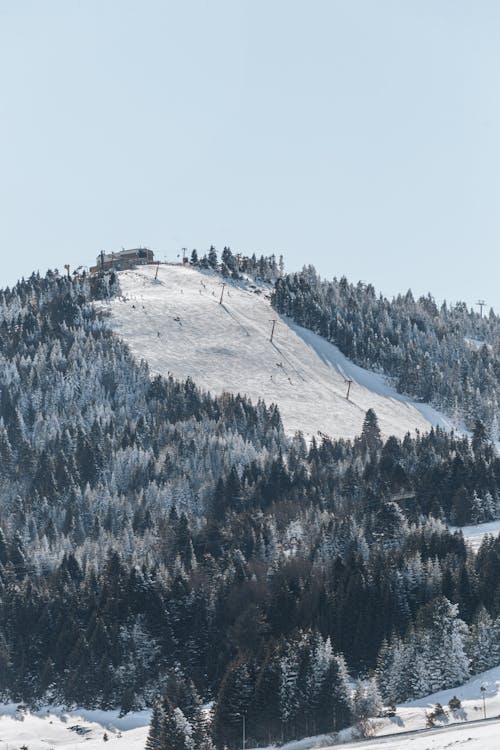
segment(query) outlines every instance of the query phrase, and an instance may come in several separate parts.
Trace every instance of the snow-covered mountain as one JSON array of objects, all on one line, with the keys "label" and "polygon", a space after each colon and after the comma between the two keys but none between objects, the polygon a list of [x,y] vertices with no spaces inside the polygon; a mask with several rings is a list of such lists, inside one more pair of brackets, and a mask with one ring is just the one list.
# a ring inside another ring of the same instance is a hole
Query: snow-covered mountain
[{"label": "snow-covered mountain", "polygon": [[[451,429],[450,421],[426,404],[419,404],[396,392],[382,375],[370,372],[352,363],[334,346],[315,334],[278,315],[270,305],[270,287],[248,281],[226,281],[223,289],[221,277],[215,273],[177,265],[143,266],[118,273],[122,295],[106,305],[111,315],[114,328],[129,345],[134,355],[147,361],[152,372],[183,379],[189,376],[200,386],[217,394],[226,391],[245,394],[255,401],[262,397],[267,404],[276,403],[280,410],[286,431],[291,434],[300,429],[308,438],[319,431],[330,436],[351,438],[360,433],[365,413],[370,408],[375,409],[383,435],[402,437],[409,431],[427,431],[432,424]],[[348,380],[352,381],[349,399],[346,398]],[[271,336],[274,319],[276,323],[272,342]]]}]

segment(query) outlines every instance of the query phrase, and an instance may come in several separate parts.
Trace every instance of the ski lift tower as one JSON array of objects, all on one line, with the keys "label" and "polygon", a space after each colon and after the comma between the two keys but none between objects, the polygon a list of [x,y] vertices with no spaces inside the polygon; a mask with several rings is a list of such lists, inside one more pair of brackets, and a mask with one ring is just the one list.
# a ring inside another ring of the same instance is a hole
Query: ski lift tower
[{"label": "ski lift tower", "polygon": [[349,400],[350,392],[353,381],[353,380],[348,378],[344,378],[344,381],[347,386],[347,389],[346,400],[350,401]]},{"label": "ski lift tower", "polygon": [[482,314],[483,308],[486,304],[487,303],[483,300],[477,300],[479,301],[475,304],[480,307],[480,316],[482,319]]}]

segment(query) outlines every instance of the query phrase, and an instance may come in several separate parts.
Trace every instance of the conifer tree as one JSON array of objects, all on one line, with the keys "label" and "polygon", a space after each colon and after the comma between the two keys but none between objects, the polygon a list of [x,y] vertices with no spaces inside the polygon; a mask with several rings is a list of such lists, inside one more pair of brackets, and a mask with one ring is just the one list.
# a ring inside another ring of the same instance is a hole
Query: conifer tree
[{"label": "conifer tree", "polygon": [[250,701],[254,691],[253,678],[250,672],[248,664],[238,658],[229,665],[223,679],[217,698],[213,726],[213,734],[216,746],[222,748],[225,744],[231,749],[237,747],[241,741],[243,717],[248,713],[250,706]]}]

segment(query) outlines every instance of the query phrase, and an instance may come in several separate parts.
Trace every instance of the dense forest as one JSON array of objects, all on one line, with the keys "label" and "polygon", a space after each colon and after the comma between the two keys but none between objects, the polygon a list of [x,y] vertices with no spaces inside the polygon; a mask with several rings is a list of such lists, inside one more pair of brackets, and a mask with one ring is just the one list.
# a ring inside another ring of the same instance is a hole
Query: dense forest
[{"label": "dense forest", "polygon": [[[52,271],[45,278],[35,275],[0,296],[0,698],[38,704],[53,702],[126,710],[154,705],[148,750],[237,747],[244,717],[249,745],[337,730],[378,712],[383,705],[461,683],[469,675],[500,663],[500,539],[486,538],[476,556],[447,525],[489,520],[500,517],[500,461],[490,442],[491,419],[474,419],[470,439],[440,431],[382,441],[375,412],[366,413],[362,434],[354,441],[285,437],[277,407],[232,395],[212,397],[192,383],[150,376],[146,364],[137,364],[92,303],[118,292],[117,277],[67,279]],[[485,341],[496,332],[496,318],[490,316],[474,334]],[[478,350],[465,346],[471,357],[495,356],[485,345]],[[277,281],[276,305],[284,305],[285,293]]]},{"label": "dense forest", "polygon": [[389,301],[381,295],[377,296],[373,286],[365,283],[351,284],[344,278],[328,281],[321,279],[313,267],[308,265],[299,273],[284,275],[277,279],[273,295],[273,304],[277,311],[288,316],[302,326],[311,329],[336,345],[348,357],[361,366],[384,373],[389,376],[399,391],[433,405],[470,429],[479,418],[493,441],[500,439],[498,416],[500,408],[500,318],[492,310],[486,315],[471,310],[463,303],[437,305],[431,294],[415,300],[410,291]]}]

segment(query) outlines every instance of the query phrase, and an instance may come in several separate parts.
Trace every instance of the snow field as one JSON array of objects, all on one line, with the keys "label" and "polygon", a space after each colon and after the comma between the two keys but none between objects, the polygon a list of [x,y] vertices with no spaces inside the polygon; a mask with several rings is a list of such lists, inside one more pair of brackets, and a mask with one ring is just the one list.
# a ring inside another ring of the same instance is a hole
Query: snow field
[{"label": "snow field", "polygon": [[379,750],[446,750],[451,747],[455,750],[465,749],[474,750],[498,750],[500,733],[500,721],[478,725],[466,725],[444,729],[431,730],[420,733],[413,733],[407,736],[394,738],[374,738],[364,741],[358,741],[341,745],[342,748],[350,748],[358,750],[368,750],[372,748]]},{"label": "snow field", "polygon": [[480,524],[461,527],[450,526],[450,532],[461,530],[469,546],[476,552],[479,548],[483,540],[486,535],[493,535],[495,538],[500,532],[500,520],[493,521]]},{"label": "snow field", "polygon": [[[0,750],[19,750],[24,745],[30,750],[75,750],[79,748],[87,750],[100,750],[104,748],[120,750],[143,750],[149,729],[150,711],[145,711],[128,714],[122,718],[118,718],[118,711],[88,711],[81,709],[75,711],[67,712],[60,708],[50,707],[35,713],[16,711],[16,704],[0,705]],[[106,732],[109,741],[103,741]]]},{"label": "snow field", "polygon": [[[300,429],[309,438],[320,432],[335,438],[353,438],[360,433],[365,413],[370,407],[376,411],[383,436],[395,435],[401,439],[408,431],[427,431],[431,425],[452,426],[448,420],[426,404],[417,404],[396,392],[383,376],[354,365],[334,346],[315,334],[278,315],[271,307],[269,286],[226,280],[221,305],[222,279],[216,273],[182,266],[160,265],[156,282],[157,266],[145,266],[119,273],[122,295],[102,307],[110,312],[113,329],[123,337],[136,357],[147,361],[153,373],[184,379],[189,376],[201,387],[215,394],[227,392],[246,394],[255,403],[260,398],[279,406],[285,429],[289,435]],[[350,399],[346,398],[348,379],[352,380]],[[270,341],[273,320],[277,320],[273,341]]]}]

